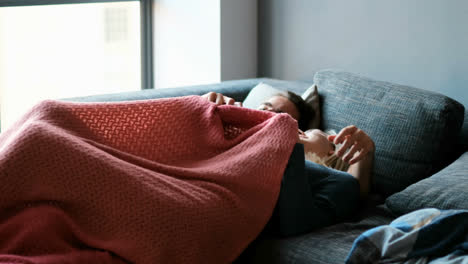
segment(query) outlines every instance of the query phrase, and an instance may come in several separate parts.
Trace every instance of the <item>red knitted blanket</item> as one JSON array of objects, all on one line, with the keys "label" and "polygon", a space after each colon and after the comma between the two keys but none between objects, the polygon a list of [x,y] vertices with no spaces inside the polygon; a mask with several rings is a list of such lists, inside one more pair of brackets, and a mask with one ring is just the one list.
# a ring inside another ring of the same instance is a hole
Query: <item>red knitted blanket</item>
[{"label": "red knitted blanket", "polygon": [[282,176],[290,154],[297,138],[297,123],[286,114],[275,114],[230,106],[217,106],[197,96],[115,103],[78,103],[46,101],[38,105],[0,137],[0,263],[231,263],[262,230],[272,213],[278,196]]}]

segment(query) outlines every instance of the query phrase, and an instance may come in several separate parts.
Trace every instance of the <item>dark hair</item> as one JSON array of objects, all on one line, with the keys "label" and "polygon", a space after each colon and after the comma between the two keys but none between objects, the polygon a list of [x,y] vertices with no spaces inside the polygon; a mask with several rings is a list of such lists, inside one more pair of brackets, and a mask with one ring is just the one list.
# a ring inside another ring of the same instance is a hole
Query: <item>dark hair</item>
[{"label": "dark hair", "polygon": [[308,129],[309,125],[309,124],[312,120],[314,116],[315,112],[311,105],[305,102],[305,100],[300,96],[290,91],[286,91],[286,93],[280,93],[276,95],[281,96],[282,96],[286,98],[294,104],[299,113],[299,118],[298,123],[299,129],[303,130],[304,131]]}]

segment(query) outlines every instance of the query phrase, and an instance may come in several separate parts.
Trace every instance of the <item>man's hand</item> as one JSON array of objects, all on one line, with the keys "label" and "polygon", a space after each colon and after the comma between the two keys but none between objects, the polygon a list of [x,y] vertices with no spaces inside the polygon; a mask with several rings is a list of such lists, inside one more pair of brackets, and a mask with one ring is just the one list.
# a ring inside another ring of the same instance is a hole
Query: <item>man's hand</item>
[{"label": "man's hand", "polygon": [[[344,143],[340,148],[336,150],[336,155],[341,158],[346,162],[350,164],[354,164],[360,161],[365,158],[367,154],[372,154],[375,150],[375,145],[373,141],[365,132],[353,125],[344,128],[336,135],[328,136],[328,140],[336,144]],[[345,151],[349,148],[348,152]]]},{"label": "man's hand", "polygon": [[209,101],[217,104],[218,105],[235,105],[242,106],[242,104],[241,102],[237,102],[232,98],[225,96],[222,94],[221,93],[209,92],[209,93],[202,95],[202,97]]}]

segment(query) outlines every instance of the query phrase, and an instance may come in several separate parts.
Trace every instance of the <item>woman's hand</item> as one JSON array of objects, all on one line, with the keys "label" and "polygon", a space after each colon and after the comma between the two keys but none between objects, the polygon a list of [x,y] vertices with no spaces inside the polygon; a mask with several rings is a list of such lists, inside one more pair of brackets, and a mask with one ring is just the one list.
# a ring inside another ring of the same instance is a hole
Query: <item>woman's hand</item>
[{"label": "woman's hand", "polygon": [[298,129],[298,138],[297,143],[301,143],[304,144],[304,141],[308,138],[307,136],[302,130]]},{"label": "woman's hand", "polygon": [[210,92],[208,93],[203,95],[200,97],[204,98],[209,101],[217,104],[218,105],[233,105],[242,106],[242,104],[241,102],[237,102],[232,98],[222,95],[224,94],[214,92]]},{"label": "woman's hand", "polygon": [[303,131],[299,130],[298,143],[304,144],[304,152],[313,152],[322,159],[332,154],[334,150],[334,146],[327,138],[327,134],[320,130],[316,129],[306,130],[305,134]]},{"label": "woman's hand", "polygon": [[[365,158],[367,154],[372,154],[375,150],[375,145],[372,139],[362,130],[353,125],[344,128],[336,135],[328,136],[328,140],[336,144],[343,144],[340,148],[336,150],[336,155],[342,158],[346,163],[353,164],[358,162]],[[348,153],[345,151],[349,149]]]}]

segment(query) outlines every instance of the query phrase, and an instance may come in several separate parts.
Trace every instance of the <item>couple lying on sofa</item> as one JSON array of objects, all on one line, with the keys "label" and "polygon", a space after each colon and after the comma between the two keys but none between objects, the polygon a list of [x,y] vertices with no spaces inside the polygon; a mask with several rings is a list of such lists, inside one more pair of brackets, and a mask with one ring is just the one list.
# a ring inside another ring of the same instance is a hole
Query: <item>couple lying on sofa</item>
[{"label": "couple lying on sofa", "polygon": [[[40,258],[36,263],[106,263],[105,259],[124,260],[133,263],[231,263],[255,239],[272,217],[272,212],[285,203],[288,213],[281,213],[280,218],[298,213],[304,225],[299,225],[293,221],[282,235],[294,235],[332,223],[351,214],[358,205],[360,193],[367,193],[374,143],[365,133],[354,127],[344,128],[338,135],[327,138],[320,132],[297,134],[297,123],[287,115],[223,105],[217,106],[198,96],[188,96],[165,99],[108,103],[79,103],[55,101],[45,101],[36,106],[11,128],[0,135],[0,234],[3,238],[0,244],[0,258],[16,261]],[[348,174],[310,162],[289,174],[292,164],[300,160],[304,163],[304,152],[297,146],[320,144],[324,145],[323,153],[329,154],[332,149],[329,139],[344,145],[334,152],[351,163]],[[290,105],[281,97],[274,97],[263,104],[265,110],[289,112],[300,121],[306,116]],[[292,186],[284,183],[291,175],[297,178]],[[342,150],[350,148],[354,155],[344,154]],[[40,238],[51,242],[46,244],[36,243]],[[217,100],[220,105],[226,102]]]},{"label": "couple lying on sofa", "polygon": [[[344,128],[336,135],[328,135],[322,131],[317,129],[306,130],[310,118],[314,116],[313,109],[299,96],[289,91],[284,93],[279,93],[267,99],[256,109],[279,113],[286,113],[298,121],[299,129],[297,142],[303,144],[306,159],[304,174],[296,176],[303,183],[295,186],[301,186],[304,190],[295,190],[295,194],[301,194],[301,205],[296,205],[302,219],[308,225],[299,225],[280,235],[293,235],[306,232],[335,223],[340,220],[350,216],[357,208],[361,199],[365,198],[369,191],[375,146],[373,140],[363,131],[355,126],[351,125]],[[201,96],[205,99],[218,105],[237,105],[241,107],[241,103],[219,93],[211,92]],[[326,160],[341,160],[339,168],[328,164]],[[329,170],[319,165],[330,167],[337,170]]]}]

